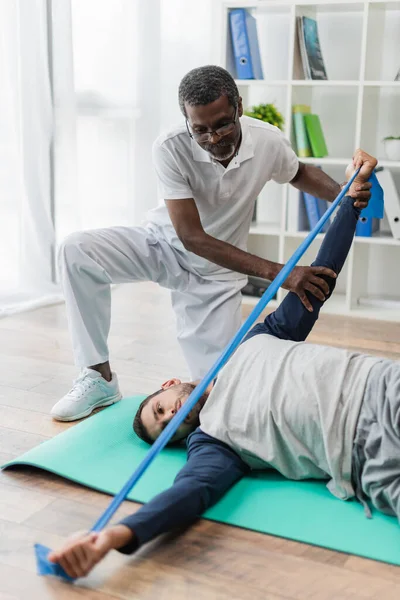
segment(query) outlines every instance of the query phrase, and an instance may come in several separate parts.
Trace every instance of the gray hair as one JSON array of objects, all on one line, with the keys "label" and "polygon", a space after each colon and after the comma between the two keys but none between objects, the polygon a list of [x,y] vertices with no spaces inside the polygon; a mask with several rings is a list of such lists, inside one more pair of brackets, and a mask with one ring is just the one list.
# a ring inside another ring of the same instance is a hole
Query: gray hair
[{"label": "gray hair", "polygon": [[239,96],[239,92],[234,80],[228,71],[219,66],[210,65],[199,67],[192,70],[184,76],[179,86],[179,102],[182,113],[186,118],[185,101],[191,106],[205,105],[213,102],[223,95],[227,96],[229,103],[234,107],[238,106]]}]

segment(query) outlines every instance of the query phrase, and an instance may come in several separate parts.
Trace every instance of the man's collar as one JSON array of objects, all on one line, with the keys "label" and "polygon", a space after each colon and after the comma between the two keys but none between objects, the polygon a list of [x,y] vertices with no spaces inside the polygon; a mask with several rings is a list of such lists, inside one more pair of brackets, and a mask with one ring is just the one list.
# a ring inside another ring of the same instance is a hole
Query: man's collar
[{"label": "man's collar", "polygon": [[[236,158],[238,165],[254,156],[254,152],[253,143],[250,130],[245,119],[244,119],[239,122],[241,123],[242,139]],[[193,159],[199,162],[213,162],[213,160],[208,152],[201,148],[201,147],[192,137],[191,144]],[[235,157],[231,158],[233,162]]]}]

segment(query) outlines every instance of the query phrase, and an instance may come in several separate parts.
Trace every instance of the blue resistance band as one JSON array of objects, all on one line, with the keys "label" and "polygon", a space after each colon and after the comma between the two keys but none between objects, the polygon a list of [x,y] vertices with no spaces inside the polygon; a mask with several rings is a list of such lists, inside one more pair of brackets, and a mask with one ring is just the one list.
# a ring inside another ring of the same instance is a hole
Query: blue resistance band
[{"label": "blue resistance band", "polygon": [[[341,202],[360,170],[357,169],[337,197],[315,226],[274,279],[238,331],[217,360],[171,420],[151,447],[145,457],[121,490],[113,499],[109,505],[93,526],[91,532],[98,532],[106,526],[134,486],[155,458],[168,443],[193,408],[221,369],[226,363],[256,320],[284,282],[324,225]],[[38,571],[42,575],[55,575],[69,581],[73,581],[59,565],[50,562],[47,557],[51,549],[36,543],[35,547]]]}]

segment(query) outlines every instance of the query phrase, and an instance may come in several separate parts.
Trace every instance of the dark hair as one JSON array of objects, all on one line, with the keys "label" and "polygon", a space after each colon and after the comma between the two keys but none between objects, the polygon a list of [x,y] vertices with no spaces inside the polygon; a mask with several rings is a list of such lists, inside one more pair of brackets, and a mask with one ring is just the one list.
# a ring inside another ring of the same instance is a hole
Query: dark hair
[{"label": "dark hair", "polygon": [[239,97],[239,92],[234,80],[228,71],[218,66],[212,65],[208,65],[193,69],[182,78],[179,87],[179,103],[182,113],[186,118],[185,102],[192,106],[205,105],[213,102],[223,95],[227,96],[230,104],[235,107],[238,105]]},{"label": "dark hair", "polygon": [[146,429],[143,424],[141,417],[142,410],[151,399],[164,391],[161,387],[159,390],[148,396],[143,400],[139,406],[133,421],[133,429],[137,436],[144,441],[149,444],[153,444],[154,440],[152,440],[148,434]]},{"label": "dark hair", "polygon": [[[142,410],[152,398],[165,391],[165,389],[161,388],[144,399],[139,406],[133,421],[133,429],[137,436],[150,445],[154,443],[154,440],[148,434],[141,417]],[[179,387],[179,400],[186,394],[190,395],[190,394],[196,386],[191,383],[181,383],[175,387]],[[181,444],[187,436],[185,436],[168,442],[168,446],[177,445]],[[197,424],[200,423],[199,419]]]}]

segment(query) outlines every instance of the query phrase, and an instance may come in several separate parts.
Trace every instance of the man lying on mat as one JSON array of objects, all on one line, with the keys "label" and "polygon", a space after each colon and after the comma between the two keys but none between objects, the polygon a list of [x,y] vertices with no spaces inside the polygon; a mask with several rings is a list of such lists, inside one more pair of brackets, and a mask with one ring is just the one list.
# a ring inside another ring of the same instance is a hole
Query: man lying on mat
[{"label": "man lying on mat", "polygon": [[[83,534],[50,555],[50,560],[60,563],[67,573],[74,577],[84,576],[112,548],[129,554],[159,534],[191,522],[221,498],[230,487],[253,469],[275,469],[288,478],[297,480],[312,478],[329,480],[328,489],[341,500],[357,496],[369,514],[366,499],[383,512],[400,516],[400,364],[387,359],[358,354],[347,350],[304,343],[317,319],[323,303],[317,297],[309,295],[314,311],[308,311],[295,293],[289,293],[278,308],[250,331],[236,352],[221,371],[211,391],[202,398],[178,430],[172,441],[177,442],[187,437],[188,460],[177,476],[173,485],[117,525],[95,534]],[[347,195],[326,234],[314,263],[332,270],[332,277],[324,277],[331,295],[335,286],[335,277],[341,271],[351,246],[360,209],[354,206],[354,200]],[[153,442],[188,397],[194,385],[171,380],[141,404],[134,422],[135,431],[146,441]],[[361,174],[367,180],[377,163],[374,158],[363,153]]]}]

